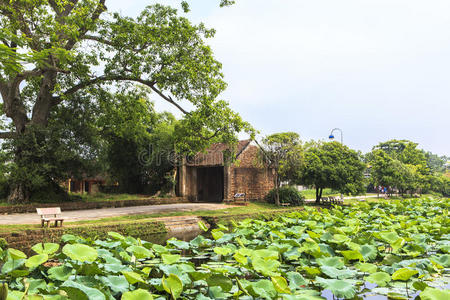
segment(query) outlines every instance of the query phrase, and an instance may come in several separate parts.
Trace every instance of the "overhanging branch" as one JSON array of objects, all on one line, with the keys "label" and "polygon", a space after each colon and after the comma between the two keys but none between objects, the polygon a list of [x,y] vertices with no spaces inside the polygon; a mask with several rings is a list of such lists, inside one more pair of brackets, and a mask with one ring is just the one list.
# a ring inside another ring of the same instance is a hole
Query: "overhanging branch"
[{"label": "overhanging branch", "polygon": [[82,82],[63,92],[61,96],[53,97],[54,105],[59,104],[64,98],[77,92],[78,91],[83,89],[89,86],[103,82],[112,81],[132,81],[140,83],[149,87],[155,92],[162,98],[176,107],[184,114],[188,114],[188,112],[181,107],[178,103],[173,100],[171,96],[166,95],[156,87],[156,82],[154,81],[146,80],[125,75],[103,75],[105,76],[100,76],[87,81]]}]

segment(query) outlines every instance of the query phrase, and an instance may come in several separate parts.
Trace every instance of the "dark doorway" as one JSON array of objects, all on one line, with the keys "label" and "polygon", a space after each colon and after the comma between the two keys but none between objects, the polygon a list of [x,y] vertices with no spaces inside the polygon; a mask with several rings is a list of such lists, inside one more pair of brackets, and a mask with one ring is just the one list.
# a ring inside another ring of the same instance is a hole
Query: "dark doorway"
[{"label": "dark doorway", "polygon": [[198,201],[205,202],[222,202],[224,197],[224,180],[223,167],[205,167],[197,169],[197,181]]}]

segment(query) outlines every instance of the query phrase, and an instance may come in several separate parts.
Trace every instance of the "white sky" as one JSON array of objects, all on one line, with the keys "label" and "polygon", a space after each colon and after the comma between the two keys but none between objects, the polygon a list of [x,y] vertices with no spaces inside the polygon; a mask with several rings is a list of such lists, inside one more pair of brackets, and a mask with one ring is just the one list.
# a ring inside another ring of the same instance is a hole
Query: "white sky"
[{"label": "white sky", "polygon": [[[450,155],[450,0],[238,0],[233,7],[219,8],[219,0],[191,0],[191,11],[187,16],[195,23],[202,22],[218,31],[216,36],[208,41],[215,53],[216,58],[223,63],[225,79],[229,85],[222,97],[230,102],[231,107],[263,134],[285,131],[297,131],[303,139],[327,139],[332,128],[339,127],[344,131],[344,143],[355,149],[367,151],[380,142],[395,138],[416,141],[420,147],[442,155]],[[118,11],[133,17],[146,5],[157,2],[179,6],[181,0],[151,1],[130,0],[126,1],[110,0],[106,4],[111,11]],[[161,109],[169,108],[156,98],[157,107]]]}]

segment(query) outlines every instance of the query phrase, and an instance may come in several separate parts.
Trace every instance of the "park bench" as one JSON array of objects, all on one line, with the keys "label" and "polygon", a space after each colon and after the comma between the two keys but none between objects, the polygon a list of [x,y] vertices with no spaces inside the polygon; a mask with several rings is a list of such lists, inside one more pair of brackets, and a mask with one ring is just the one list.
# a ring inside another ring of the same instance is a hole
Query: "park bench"
[{"label": "park bench", "polygon": [[330,198],[328,197],[321,197],[321,204],[326,205],[330,205],[331,203]]},{"label": "park bench", "polygon": [[342,205],[343,204],[343,200],[339,197],[328,197],[329,200],[328,200],[330,204]]},{"label": "park bench", "polygon": [[234,203],[238,205],[248,205],[248,201],[246,197],[246,193],[236,193],[233,198],[234,199]]},{"label": "park bench", "polygon": [[61,227],[62,227],[64,219],[65,218],[58,216],[62,213],[60,207],[51,207],[49,208],[36,208],[37,214],[41,216],[41,226],[44,227],[45,222],[47,227],[49,227],[49,223],[53,221],[55,222],[55,227],[58,227],[58,223],[59,221]]}]

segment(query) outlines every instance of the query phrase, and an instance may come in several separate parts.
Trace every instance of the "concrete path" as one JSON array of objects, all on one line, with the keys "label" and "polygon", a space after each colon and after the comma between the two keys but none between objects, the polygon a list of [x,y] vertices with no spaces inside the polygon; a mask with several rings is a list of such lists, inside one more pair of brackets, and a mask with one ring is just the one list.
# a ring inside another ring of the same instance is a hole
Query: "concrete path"
[{"label": "concrete path", "polygon": [[[71,211],[62,212],[62,216],[65,218],[65,222],[71,222],[85,220],[93,220],[103,218],[122,216],[126,215],[151,214],[173,212],[200,211],[198,210],[216,210],[229,208],[234,206],[217,203],[181,203],[177,204],[173,204],[153,205],[128,207],[95,209]],[[40,224],[40,217],[35,213],[28,213],[24,214],[0,215],[0,225],[36,224]]]},{"label": "concrete path", "polygon": [[[70,222],[86,220],[92,220],[104,218],[128,215],[147,214],[151,214],[173,212],[180,212],[206,210],[216,210],[229,208],[234,206],[218,203],[180,203],[178,204],[168,204],[158,205],[136,206],[132,207],[110,208],[94,209],[84,210],[68,211],[62,212],[62,216],[65,218],[65,222]],[[28,213],[24,214],[0,215],[0,225],[38,224],[40,224],[40,217],[35,213]],[[360,199],[377,197],[375,196],[362,196],[356,197]],[[305,202],[314,202],[316,199],[306,199]],[[345,197],[345,199],[351,199],[355,197]]]}]

